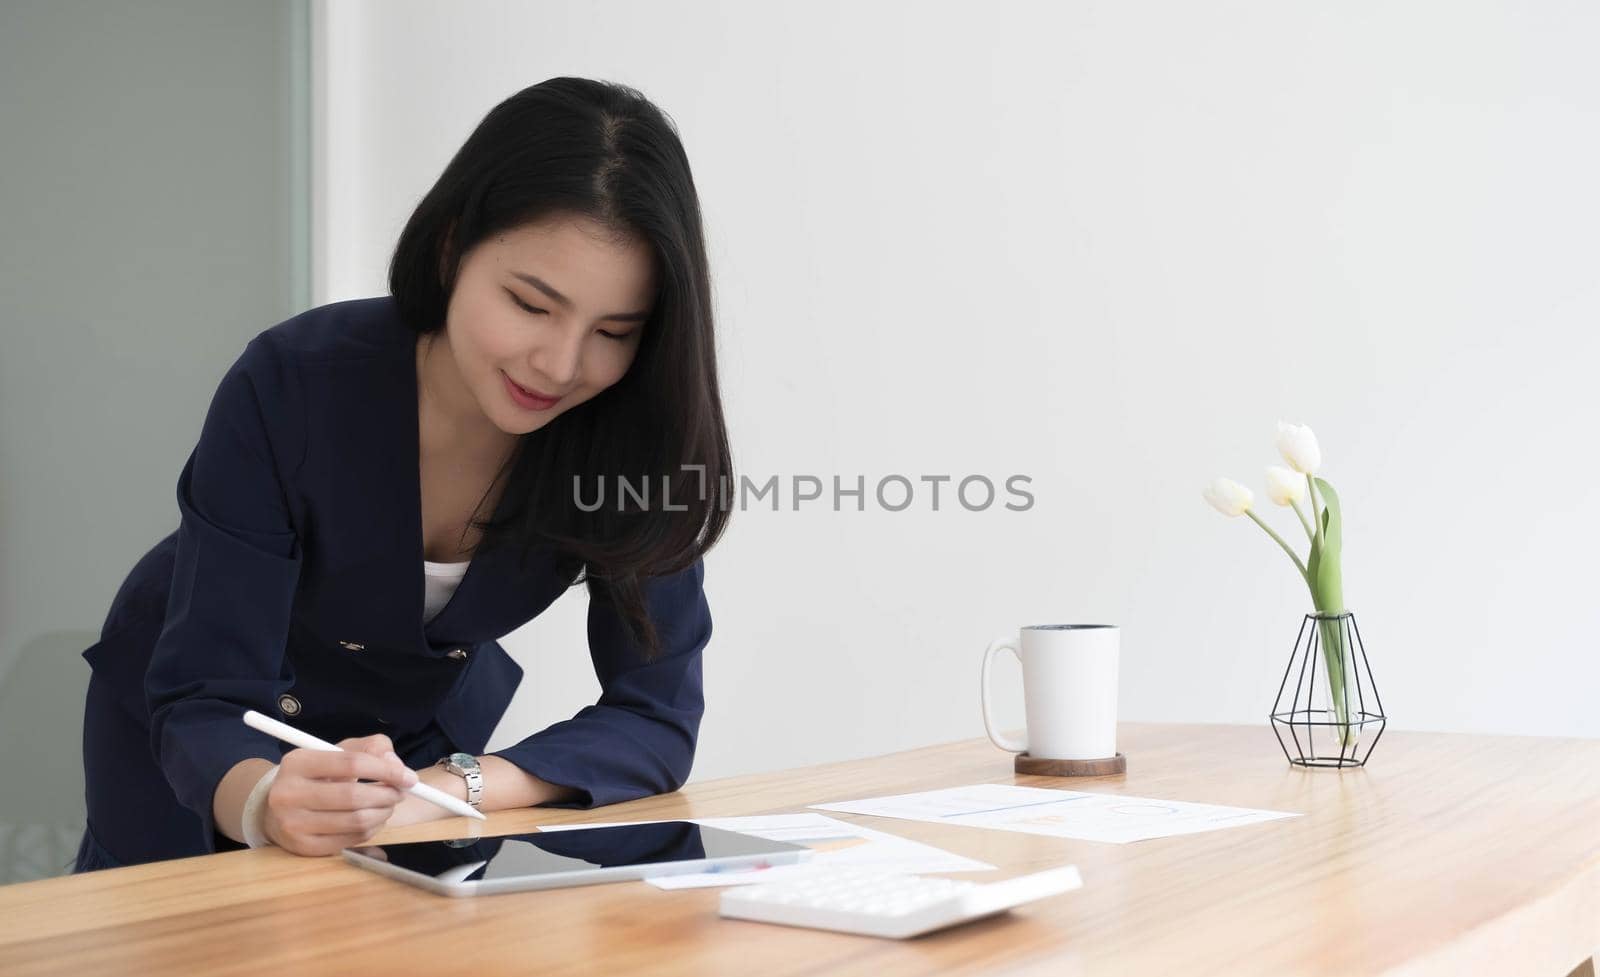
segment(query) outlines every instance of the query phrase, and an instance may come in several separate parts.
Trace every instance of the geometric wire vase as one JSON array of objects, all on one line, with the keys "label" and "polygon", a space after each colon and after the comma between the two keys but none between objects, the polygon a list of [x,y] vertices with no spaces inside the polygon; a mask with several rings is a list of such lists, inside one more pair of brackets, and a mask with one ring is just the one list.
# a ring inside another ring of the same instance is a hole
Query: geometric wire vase
[{"label": "geometric wire vase", "polygon": [[[1305,615],[1270,717],[1274,731],[1289,763],[1306,767],[1357,767],[1365,765],[1384,729],[1385,719],[1353,612],[1347,610],[1338,614],[1317,612]],[[1296,676],[1293,692],[1285,703],[1285,694],[1291,673]],[[1364,742],[1366,753],[1357,757]]]}]

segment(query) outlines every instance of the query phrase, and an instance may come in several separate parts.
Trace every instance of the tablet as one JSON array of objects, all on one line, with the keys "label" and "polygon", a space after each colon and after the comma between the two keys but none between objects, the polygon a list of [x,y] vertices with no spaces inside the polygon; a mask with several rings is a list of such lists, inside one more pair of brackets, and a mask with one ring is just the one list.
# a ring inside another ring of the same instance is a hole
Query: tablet
[{"label": "tablet", "polygon": [[800,862],[812,856],[812,848],[685,821],[667,821],[500,836],[362,846],[342,850],[347,862],[442,895],[469,896],[583,885],[684,873],[756,868]]}]

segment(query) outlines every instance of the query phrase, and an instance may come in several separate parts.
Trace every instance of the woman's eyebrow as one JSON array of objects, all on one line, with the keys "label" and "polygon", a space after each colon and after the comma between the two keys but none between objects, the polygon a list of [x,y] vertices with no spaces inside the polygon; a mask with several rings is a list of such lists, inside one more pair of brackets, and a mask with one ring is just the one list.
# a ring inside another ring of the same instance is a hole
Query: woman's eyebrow
[{"label": "woman's eyebrow", "polygon": [[[517,272],[512,272],[513,276],[533,286],[543,292],[551,299],[564,307],[570,308],[572,304],[568,298],[547,283],[532,274]],[[602,320],[633,322],[643,322],[648,320],[650,313],[646,311],[627,313],[619,313],[601,316]]]}]

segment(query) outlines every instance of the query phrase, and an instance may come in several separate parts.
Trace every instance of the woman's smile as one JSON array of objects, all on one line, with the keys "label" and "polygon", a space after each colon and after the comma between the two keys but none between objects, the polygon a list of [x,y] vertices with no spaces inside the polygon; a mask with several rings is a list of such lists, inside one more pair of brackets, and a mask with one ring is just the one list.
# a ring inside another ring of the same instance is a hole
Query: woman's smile
[{"label": "woman's smile", "polygon": [[502,371],[508,391],[514,402],[527,409],[536,411],[550,409],[562,398],[548,396],[537,393],[519,385]]}]

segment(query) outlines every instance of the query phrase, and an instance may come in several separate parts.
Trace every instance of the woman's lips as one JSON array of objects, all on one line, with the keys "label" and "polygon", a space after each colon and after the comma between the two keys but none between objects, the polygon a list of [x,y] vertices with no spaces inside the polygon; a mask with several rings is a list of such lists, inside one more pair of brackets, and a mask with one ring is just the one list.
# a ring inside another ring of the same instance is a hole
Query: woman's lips
[{"label": "woman's lips", "polygon": [[509,394],[518,405],[530,410],[546,410],[554,406],[562,398],[543,395],[520,386],[507,375],[502,372]]}]

